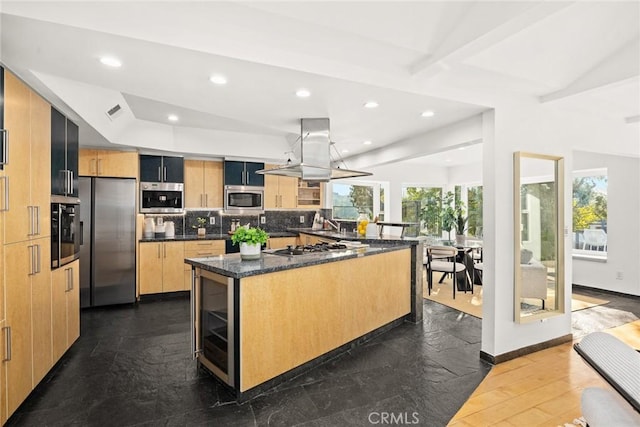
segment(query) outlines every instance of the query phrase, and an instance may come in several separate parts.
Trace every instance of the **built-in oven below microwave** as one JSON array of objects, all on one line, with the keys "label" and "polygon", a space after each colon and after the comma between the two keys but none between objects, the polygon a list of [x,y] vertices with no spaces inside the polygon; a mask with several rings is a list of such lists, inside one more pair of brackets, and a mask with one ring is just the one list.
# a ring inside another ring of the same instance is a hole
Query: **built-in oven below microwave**
[{"label": "built-in oven below microwave", "polygon": [[240,213],[244,212],[253,213],[264,211],[264,187],[242,186],[224,186],[224,208],[226,212]]},{"label": "built-in oven below microwave", "polygon": [[52,196],[51,201],[51,264],[52,268],[57,268],[69,263],[79,258],[82,233],[80,221],[80,200],[77,198],[61,196]]},{"label": "built-in oven below microwave", "polygon": [[140,213],[182,213],[184,210],[184,184],[180,183],[166,183],[140,182]]}]

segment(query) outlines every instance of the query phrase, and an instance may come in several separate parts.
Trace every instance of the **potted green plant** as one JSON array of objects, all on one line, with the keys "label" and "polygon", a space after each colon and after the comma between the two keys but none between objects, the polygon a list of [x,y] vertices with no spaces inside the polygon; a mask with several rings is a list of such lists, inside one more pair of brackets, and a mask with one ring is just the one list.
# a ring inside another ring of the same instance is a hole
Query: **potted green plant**
[{"label": "potted green plant", "polygon": [[198,217],[196,220],[196,224],[191,227],[198,230],[197,231],[198,236],[205,236],[206,234],[206,230],[205,226],[207,221],[207,219],[202,217]]},{"label": "potted green plant", "polygon": [[269,236],[265,231],[258,227],[241,226],[237,228],[231,238],[234,245],[239,244],[241,257],[244,260],[252,260],[260,258],[261,246],[267,242]]}]

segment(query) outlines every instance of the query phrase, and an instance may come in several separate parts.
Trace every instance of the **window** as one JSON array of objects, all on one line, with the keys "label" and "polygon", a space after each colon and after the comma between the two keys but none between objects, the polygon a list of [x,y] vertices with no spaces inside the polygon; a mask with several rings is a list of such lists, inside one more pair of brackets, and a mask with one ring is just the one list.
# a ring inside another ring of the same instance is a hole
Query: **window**
[{"label": "window", "polygon": [[574,172],[572,205],[573,209],[573,223],[572,246],[574,255],[581,255],[594,258],[607,258],[607,201],[608,177],[606,169]]},{"label": "window", "polygon": [[442,204],[442,188],[438,187],[404,187],[402,198],[402,222],[415,222],[421,224],[417,227],[408,228],[405,232],[407,236],[426,235],[436,236],[440,237],[442,233],[440,215]]},{"label": "window", "polygon": [[333,184],[333,218],[340,219],[350,219],[354,220],[358,218],[359,212],[362,211],[373,217],[374,213],[373,194],[374,196],[374,187],[365,185]]},{"label": "window", "polygon": [[468,187],[467,192],[468,222],[468,236],[474,236],[481,239],[483,234],[483,186],[476,186],[474,187]]}]

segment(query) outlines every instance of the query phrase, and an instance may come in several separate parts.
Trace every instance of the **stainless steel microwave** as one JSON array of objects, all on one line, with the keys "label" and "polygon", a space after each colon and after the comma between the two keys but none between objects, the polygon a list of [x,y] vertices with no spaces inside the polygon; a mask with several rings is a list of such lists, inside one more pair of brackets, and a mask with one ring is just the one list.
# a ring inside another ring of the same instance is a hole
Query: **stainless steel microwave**
[{"label": "stainless steel microwave", "polygon": [[224,209],[228,212],[241,213],[245,212],[254,213],[264,210],[264,187],[242,186],[224,186]]},{"label": "stainless steel microwave", "polygon": [[146,182],[140,182],[140,213],[182,213],[184,210],[184,184],[180,183],[168,183]]}]

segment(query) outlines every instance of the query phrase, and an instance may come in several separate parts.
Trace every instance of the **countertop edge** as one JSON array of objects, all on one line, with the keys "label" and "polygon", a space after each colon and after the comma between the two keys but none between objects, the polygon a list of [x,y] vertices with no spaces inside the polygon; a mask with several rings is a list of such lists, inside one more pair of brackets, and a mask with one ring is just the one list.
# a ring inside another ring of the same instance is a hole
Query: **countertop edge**
[{"label": "countertop edge", "polygon": [[[276,255],[262,252],[260,260],[250,261],[239,261],[240,254],[230,254],[218,256],[201,258],[185,258],[184,263],[228,277],[237,279],[293,269],[336,262],[367,256],[373,256],[384,253],[411,248],[411,245],[407,244],[401,245],[397,244],[386,247],[373,247],[369,250],[365,248],[355,250],[351,253],[338,257],[316,258],[299,258]],[[283,263],[280,265],[276,265],[261,269],[243,272],[235,272],[209,264],[208,265],[207,260],[219,260],[223,257],[233,259],[238,259],[238,262],[244,263],[248,266],[252,263],[257,266],[265,256],[274,259],[282,259]],[[296,264],[289,264],[284,261],[294,259],[296,259]]]}]

